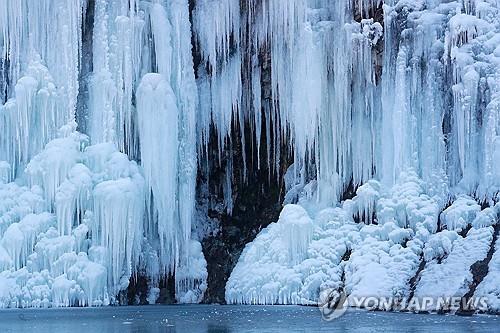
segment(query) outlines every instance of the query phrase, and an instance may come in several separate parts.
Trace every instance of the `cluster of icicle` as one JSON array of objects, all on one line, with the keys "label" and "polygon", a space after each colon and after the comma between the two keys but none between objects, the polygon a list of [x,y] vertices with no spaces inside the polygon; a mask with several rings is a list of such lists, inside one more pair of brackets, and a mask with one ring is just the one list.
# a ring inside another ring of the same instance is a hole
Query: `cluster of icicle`
[{"label": "cluster of icicle", "polygon": [[[313,162],[316,168],[319,199],[328,204],[336,203],[351,180],[356,187],[373,178],[381,179],[387,185],[394,184],[401,172],[413,168],[426,181],[438,181],[451,189],[457,186],[484,199],[492,199],[499,187],[499,168],[494,165],[499,156],[498,61],[494,35],[499,27],[496,18],[498,7],[496,1],[422,1],[372,0],[308,1],[304,0],[280,1],[199,0],[195,8],[193,22],[204,65],[199,78],[201,114],[205,140],[212,121],[218,130],[221,145],[228,140],[234,126],[250,120],[258,150],[262,139],[262,130],[266,131],[268,148],[280,149],[280,142],[287,142],[294,152],[296,173],[300,176],[304,166]],[[269,54],[271,73],[271,98],[262,99],[261,75],[267,60],[262,54]],[[271,160],[279,164],[279,151],[269,154]],[[373,17],[380,7],[378,17]]]},{"label": "cluster of icicle", "polygon": [[159,295],[158,285],[161,277],[176,274],[176,298],[182,302],[200,302],[206,287],[206,264],[199,242],[191,239],[191,224],[193,216],[197,166],[196,145],[196,110],[198,103],[192,56],[188,1],[79,0],[7,0],[0,3],[1,96],[0,121],[0,196],[0,307],[99,305],[116,302],[119,292],[127,288],[133,275],[142,274],[148,277],[150,290],[148,301],[154,303]]},{"label": "cluster of icicle", "polygon": [[[472,283],[471,265],[486,258],[490,249],[497,251],[489,266],[489,275],[477,289],[476,296],[488,296],[492,311],[500,311],[499,289],[490,283],[498,276],[498,244],[493,244],[494,226],[499,219],[500,163],[500,117],[498,79],[500,68],[500,4],[495,0],[347,1],[264,1],[257,2],[249,14],[253,23],[242,22],[239,34],[257,48],[270,50],[272,67],[272,104],[270,113],[264,108],[265,117],[279,117],[279,133],[291,143],[295,154],[294,170],[288,172],[297,179],[288,181],[286,202],[300,204],[285,207],[279,220],[263,230],[255,240],[246,247],[226,286],[226,301],[232,303],[257,304],[316,304],[320,289],[344,290],[349,297],[367,295],[407,297],[429,295],[465,295]],[[339,202],[350,184],[358,189],[354,198]],[[309,182],[303,173],[312,163],[316,168],[316,179]],[[313,229],[313,236],[306,240],[297,238],[297,234],[306,235]],[[284,233],[281,228],[293,230],[299,225],[300,232]],[[421,263],[426,265],[423,271],[417,271]],[[482,210],[478,202],[489,207]],[[245,36],[248,25],[252,31]],[[305,253],[300,262],[295,259]]]}]

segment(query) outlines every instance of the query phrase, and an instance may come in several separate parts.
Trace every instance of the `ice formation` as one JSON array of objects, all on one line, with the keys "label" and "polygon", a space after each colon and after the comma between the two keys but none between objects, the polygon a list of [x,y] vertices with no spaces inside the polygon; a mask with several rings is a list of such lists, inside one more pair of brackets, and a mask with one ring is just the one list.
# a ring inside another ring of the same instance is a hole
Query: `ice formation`
[{"label": "ice formation", "polygon": [[0,3],[1,57],[0,161],[1,224],[0,271],[1,280],[0,307],[90,306],[116,303],[120,292],[127,288],[133,275],[144,274],[150,281],[150,302],[156,302],[159,278],[175,274],[178,278],[178,299],[182,302],[200,302],[206,289],[206,263],[198,241],[191,239],[191,224],[193,216],[197,165],[196,146],[196,109],[198,102],[192,54],[188,1],[98,1],[7,0]]},{"label": "ice formation", "polygon": [[[297,1],[279,6],[274,0],[259,3],[268,10],[260,22],[259,9],[249,11],[255,21],[250,39],[271,51],[273,74],[273,104],[271,109],[285,126],[285,130],[277,130],[283,139],[293,142],[295,165],[287,174],[288,192],[285,201],[290,203],[298,199],[315,226],[314,237],[302,262],[287,261],[277,248],[286,253],[287,236],[276,232],[283,218],[271,225],[246,247],[226,286],[226,300],[230,303],[280,304],[285,303],[307,304],[315,301],[328,282],[338,281],[327,287],[345,291],[348,296],[394,296],[402,298],[428,296],[464,296],[472,285],[472,265],[486,259],[497,229],[498,213],[493,207],[498,201],[498,148],[499,130],[498,85],[500,26],[497,1]],[[363,223],[351,231],[349,248],[343,238],[326,241],[318,258],[317,244],[329,230],[329,225],[335,223],[338,229],[352,225],[352,220]],[[479,291],[491,296],[491,310],[498,311],[498,290],[491,285],[497,271],[491,258],[489,274]],[[308,281],[318,273],[302,270],[303,265],[318,266],[327,271],[332,264],[338,271],[312,285]],[[318,221],[327,206],[337,207],[348,220],[331,215],[326,225]],[[309,183],[301,165],[316,167],[316,179]],[[354,198],[342,202],[342,195],[352,184],[357,191]],[[327,251],[341,248],[333,258]]]},{"label": "ice formation", "polygon": [[500,307],[499,296],[500,298],[500,289],[498,284],[498,280],[500,277],[500,252],[498,251],[500,247],[500,240],[497,239],[496,243],[494,244],[495,248],[495,252],[490,262],[489,267],[489,272],[484,280],[481,282],[476,290],[475,296],[480,297],[487,297],[488,302],[488,306],[491,311],[497,311]]},{"label": "ice formation", "polygon": [[[207,288],[207,267],[195,221],[197,171],[215,164],[224,168],[224,206],[227,214],[233,212],[233,140],[239,140],[244,182],[251,166],[267,170],[270,177],[278,177],[286,162],[282,156],[294,156],[286,176],[286,204],[278,221],[262,231],[245,249],[225,288],[228,303],[313,304],[322,288],[342,289],[351,297],[362,294],[419,297],[436,290],[463,295],[472,291],[472,264],[486,260],[490,270],[474,292],[489,296],[492,311],[499,311],[498,274],[498,251],[492,250],[498,233],[500,172],[500,4],[495,0],[244,0],[4,0],[0,2],[0,302],[0,307],[90,306],[117,303],[120,292],[126,290],[133,276],[146,276],[149,289],[147,300],[153,304],[159,296],[161,279],[174,276],[177,302],[200,302]],[[212,144],[216,144],[217,160],[210,164]]]},{"label": "ice formation", "polygon": [[[343,256],[359,241],[359,227],[345,211],[339,208],[329,208],[319,213],[313,221],[300,205],[287,205],[284,209],[278,222],[271,224],[268,228],[261,232],[251,245],[247,246],[231,275],[226,286],[226,300],[231,303],[256,304],[314,304],[316,295],[314,294],[318,288],[336,288],[341,286],[342,278]],[[296,228],[296,233],[282,233],[289,226]],[[302,243],[300,247],[296,245],[289,247],[292,242]],[[297,216],[301,222],[293,221]],[[293,249],[301,251],[293,253]],[[302,257],[297,259],[299,253]]]},{"label": "ice formation", "polygon": [[[421,274],[419,282],[415,291],[414,297],[418,297],[441,296],[445,297],[454,296],[464,296],[468,291],[473,277],[470,268],[472,264],[485,258],[490,247],[494,231],[492,227],[488,227],[478,229],[472,228],[464,238],[458,235],[450,242],[450,246],[443,251],[444,253],[437,256],[426,255],[426,266]],[[424,309],[427,310],[442,310],[440,309]],[[427,244],[431,245],[431,241]],[[438,236],[438,234],[432,236]]]}]

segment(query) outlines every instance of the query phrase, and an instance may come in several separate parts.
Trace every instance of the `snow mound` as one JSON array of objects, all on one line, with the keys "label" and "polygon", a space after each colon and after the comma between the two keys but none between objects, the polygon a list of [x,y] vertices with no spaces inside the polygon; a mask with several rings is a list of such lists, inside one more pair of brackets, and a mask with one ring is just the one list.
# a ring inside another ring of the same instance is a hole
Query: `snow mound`
[{"label": "snow mound", "polygon": [[[414,297],[418,298],[423,297],[462,297],[468,292],[473,278],[470,267],[476,262],[484,259],[489,251],[493,236],[493,227],[487,227],[478,229],[472,228],[465,237],[458,236],[444,239],[446,239],[444,251],[437,256],[426,255],[426,265],[421,274],[419,282],[415,290]],[[441,310],[438,308],[430,308],[422,310],[434,311]],[[429,242],[428,246],[433,246],[433,242]]]},{"label": "snow mound", "polygon": [[[286,205],[279,220],[262,231],[252,243],[248,244],[243,252],[226,285],[226,299],[228,303],[235,304],[310,304],[315,302],[321,289],[327,288],[340,287],[342,270],[338,268],[344,256],[358,239],[358,227],[346,212],[338,208],[325,210],[318,213],[316,219],[312,220],[307,212],[301,207],[297,205]],[[292,230],[284,232],[288,227]]]},{"label": "snow mound", "polygon": [[452,205],[441,213],[441,220],[444,226],[449,230],[454,230],[459,232],[475,221],[477,214],[481,211],[481,207],[475,200],[468,196],[460,196],[454,201]]},{"label": "snow mound", "polygon": [[414,172],[410,171],[401,174],[397,182],[390,191],[385,191],[377,202],[376,211],[378,225],[365,226],[359,231],[363,241],[354,250],[345,267],[345,291],[349,298],[370,296],[391,297],[402,300],[410,296],[410,281],[415,275],[420,265],[425,243],[430,235],[436,231],[439,205],[435,200],[427,195],[423,183]]}]

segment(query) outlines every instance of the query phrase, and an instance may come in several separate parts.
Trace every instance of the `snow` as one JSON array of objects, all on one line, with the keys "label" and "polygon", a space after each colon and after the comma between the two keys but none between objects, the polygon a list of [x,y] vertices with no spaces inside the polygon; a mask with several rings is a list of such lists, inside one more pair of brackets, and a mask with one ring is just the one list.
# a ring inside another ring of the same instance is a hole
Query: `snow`
[{"label": "snow", "polygon": [[475,200],[470,197],[466,196],[461,196],[455,200],[452,205],[441,213],[441,220],[444,226],[446,226],[448,230],[453,230],[460,231],[466,228],[470,224],[475,221],[477,214],[481,211],[481,207],[477,203]]},{"label": "snow", "polygon": [[[347,213],[340,209],[328,209],[319,213],[316,219],[312,221],[307,212],[301,207],[297,205],[286,205],[278,222],[273,223],[259,234],[254,242],[250,243],[243,252],[226,285],[226,302],[233,304],[313,304],[317,298],[320,287],[338,287],[341,282],[342,266],[341,262],[344,255],[358,239],[358,227]],[[306,235],[283,233],[283,229],[291,223],[296,231],[303,229]],[[296,245],[290,246],[290,237],[294,237],[306,247]],[[313,232],[310,240],[307,234],[313,226]]]},{"label": "snow", "polygon": [[419,263],[419,256],[418,247],[416,249],[411,246],[404,248],[398,243],[393,243],[391,239],[388,241],[384,239],[377,240],[370,235],[364,237],[362,245],[354,251],[345,269],[345,289],[350,297],[370,295],[384,297],[392,296],[397,297],[408,296],[408,282],[411,278],[418,267]]},{"label": "snow", "polygon": [[416,273],[421,261],[421,257],[425,250],[424,245],[430,234],[436,232],[439,207],[438,203],[427,195],[422,182],[412,171],[401,175],[396,185],[388,192],[383,193],[376,203],[376,215],[379,225],[368,225],[361,228],[360,235],[363,239],[359,246],[355,248],[345,268],[345,290],[350,298],[358,296],[368,296],[395,297],[401,300],[410,296],[410,281]]},{"label": "snow", "polygon": [[476,217],[472,223],[473,228],[483,228],[491,226],[494,226],[497,222],[498,216],[498,212],[493,208],[486,208],[480,212],[476,215]]},{"label": "snow", "polygon": [[[317,299],[319,291],[329,288],[344,290],[349,299],[371,296],[394,297],[400,301],[407,300],[413,293],[410,281],[417,277],[413,297],[464,296],[473,280],[470,268],[473,264],[484,259],[489,251],[493,235],[493,226],[496,222],[496,212],[491,207],[480,211],[480,206],[471,197],[459,197],[442,214],[441,221],[458,221],[460,227],[455,230],[451,224],[445,225],[451,228],[437,232],[439,212],[443,209],[435,197],[429,197],[426,184],[412,171],[401,175],[395,186],[388,189],[374,181],[369,182],[357,191],[357,196],[344,202],[342,207],[320,210],[312,203],[307,204],[309,213],[299,206],[286,205],[279,221],[261,232],[253,242],[247,245],[229,279],[226,289],[226,299],[229,303],[246,304],[313,304]],[[287,242],[287,235],[280,227],[291,223],[289,218],[302,225],[308,220],[311,213],[313,217],[314,232],[305,257],[300,261],[293,260],[287,253],[301,254],[300,248]],[[363,220],[354,224],[353,217],[359,216],[359,205],[364,210],[367,201],[373,209],[374,220]],[[456,232],[472,224],[472,228],[464,238]],[[419,271],[422,261],[426,262],[423,271]]]},{"label": "snow", "polygon": [[[341,207],[318,210],[318,205],[308,204],[309,213],[299,205],[286,205],[278,222],[272,224],[258,235],[255,241],[247,245],[229,279],[226,288],[226,302],[242,304],[312,304],[317,300],[320,290],[344,288],[349,296],[383,296],[408,297],[410,291],[409,282],[418,269],[427,237],[436,231],[439,208],[438,204],[426,195],[421,182],[413,172],[401,177],[401,181],[389,193],[375,181],[370,181],[360,189],[352,200],[345,201]],[[364,211],[366,206],[371,207],[377,220],[366,219],[365,223],[354,223],[354,217],[359,216],[359,206]],[[292,231],[299,226],[302,230],[300,239],[292,233],[294,240],[290,242]],[[312,238],[308,240],[307,229],[314,226]],[[350,256],[343,262],[344,256],[349,252]],[[301,245],[305,244],[306,252]]]},{"label": "snow", "polygon": [[[468,291],[469,286],[472,281],[472,274],[470,270],[471,265],[478,261],[483,260],[487,255],[493,236],[493,227],[487,227],[478,229],[472,228],[465,237],[458,236],[453,240],[446,246],[444,255],[440,253],[441,257],[426,255],[426,265],[420,276],[420,280],[416,288],[414,297],[435,297],[439,296],[448,297],[464,296]],[[429,308],[428,310],[441,310],[438,308]]]}]

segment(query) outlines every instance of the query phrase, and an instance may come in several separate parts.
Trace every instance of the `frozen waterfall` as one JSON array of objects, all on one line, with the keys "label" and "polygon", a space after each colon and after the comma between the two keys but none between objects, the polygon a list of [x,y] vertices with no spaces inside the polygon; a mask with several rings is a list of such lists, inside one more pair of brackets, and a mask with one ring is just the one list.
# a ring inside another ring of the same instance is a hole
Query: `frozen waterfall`
[{"label": "frozen waterfall", "polygon": [[[285,207],[278,221],[266,228],[245,248],[225,287],[227,303],[289,304],[313,304],[323,288],[341,289],[350,294],[417,296],[438,291],[464,295],[471,290],[491,298],[492,310],[500,311],[499,250],[490,255],[497,237],[500,206],[500,1],[489,0],[1,0],[0,11],[0,307],[96,306],[118,303],[134,277],[146,277],[150,303],[158,299],[161,281],[173,277],[177,302],[201,302],[207,287],[207,263],[197,228],[206,221],[196,212],[200,169],[217,165],[224,171],[224,208],[230,215],[233,205],[233,155],[242,154],[244,181],[251,166],[268,171],[269,177],[284,177],[286,184]],[[489,272],[480,285],[470,289],[474,279],[469,267],[488,257]],[[282,156],[291,156],[294,164],[288,165]],[[235,139],[242,150],[234,152]]]}]

